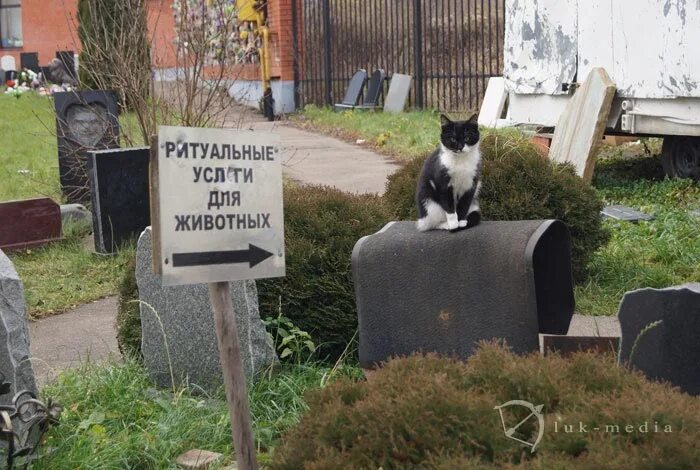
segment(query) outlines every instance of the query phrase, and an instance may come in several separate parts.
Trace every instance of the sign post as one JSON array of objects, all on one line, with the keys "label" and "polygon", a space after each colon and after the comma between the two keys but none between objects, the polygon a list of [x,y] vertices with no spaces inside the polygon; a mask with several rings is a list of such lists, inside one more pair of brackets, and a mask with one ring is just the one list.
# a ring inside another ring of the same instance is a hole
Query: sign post
[{"label": "sign post", "polygon": [[274,134],[244,131],[161,126],[151,149],[151,195],[154,271],[162,276],[163,286],[202,283],[208,283],[212,310],[214,316],[220,356],[238,466],[242,470],[257,469],[254,442],[246,391],[246,382],[231,298],[229,281],[285,276],[282,176],[278,137]]}]

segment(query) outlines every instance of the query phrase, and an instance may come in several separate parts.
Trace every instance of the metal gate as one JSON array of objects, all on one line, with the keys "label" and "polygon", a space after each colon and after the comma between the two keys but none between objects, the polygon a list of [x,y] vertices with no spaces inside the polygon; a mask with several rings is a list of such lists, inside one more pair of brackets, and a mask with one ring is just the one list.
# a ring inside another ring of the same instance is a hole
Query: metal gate
[{"label": "metal gate", "polygon": [[503,67],[504,0],[296,0],[293,8],[295,93],[297,108],[307,104],[330,105],[341,100],[349,79],[357,69],[364,68],[370,73],[377,68],[383,68],[389,77],[395,72],[409,74],[414,78],[409,103],[418,108],[435,108],[445,111],[477,110],[490,76],[501,76]]}]

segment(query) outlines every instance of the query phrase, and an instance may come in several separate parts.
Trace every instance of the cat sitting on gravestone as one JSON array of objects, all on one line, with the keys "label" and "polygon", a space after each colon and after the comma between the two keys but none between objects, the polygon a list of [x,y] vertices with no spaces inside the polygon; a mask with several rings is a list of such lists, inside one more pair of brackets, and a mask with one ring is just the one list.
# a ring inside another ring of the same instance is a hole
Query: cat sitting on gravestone
[{"label": "cat sitting on gravestone", "polygon": [[481,219],[478,196],[480,188],[481,158],[479,146],[479,133],[476,113],[466,121],[453,121],[441,114],[441,144],[425,161],[418,181],[416,194],[419,213],[417,228],[421,231],[441,229],[454,231],[476,226]]}]

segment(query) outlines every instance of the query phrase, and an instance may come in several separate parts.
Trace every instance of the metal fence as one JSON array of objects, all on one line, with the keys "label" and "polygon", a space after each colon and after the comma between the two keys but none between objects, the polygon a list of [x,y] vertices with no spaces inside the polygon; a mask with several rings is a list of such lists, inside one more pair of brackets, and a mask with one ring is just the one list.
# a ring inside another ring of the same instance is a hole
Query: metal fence
[{"label": "metal fence", "polygon": [[383,68],[389,77],[393,72],[411,74],[414,79],[409,99],[412,106],[419,108],[435,108],[446,111],[460,111],[475,110],[479,107],[489,77],[501,75],[504,26],[504,0],[296,0],[296,6],[293,10],[295,86],[297,106],[303,106],[310,103],[330,105],[341,100],[349,79],[357,69],[364,68],[370,73],[377,68]]}]

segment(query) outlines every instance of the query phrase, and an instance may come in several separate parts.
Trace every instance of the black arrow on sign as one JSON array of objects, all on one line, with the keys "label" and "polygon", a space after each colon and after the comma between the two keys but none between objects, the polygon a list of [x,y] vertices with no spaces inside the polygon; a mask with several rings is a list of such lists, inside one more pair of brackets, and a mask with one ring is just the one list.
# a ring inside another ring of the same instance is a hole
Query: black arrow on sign
[{"label": "black arrow on sign", "polygon": [[173,267],[180,267],[224,264],[249,263],[250,269],[274,254],[249,243],[249,248],[245,250],[217,251],[185,253],[176,253],[172,255]]}]

